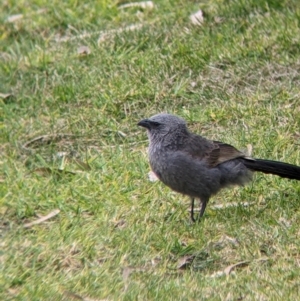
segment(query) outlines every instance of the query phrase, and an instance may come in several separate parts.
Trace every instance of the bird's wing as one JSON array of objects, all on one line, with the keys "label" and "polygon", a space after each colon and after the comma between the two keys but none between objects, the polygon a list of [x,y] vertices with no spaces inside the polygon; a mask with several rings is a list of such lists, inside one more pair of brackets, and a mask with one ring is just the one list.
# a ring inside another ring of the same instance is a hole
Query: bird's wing
[{"label": "bird's wing", "polygon": [[234,147],[228,144],[217,141],[213,141],[214,147],[208,154],[207,159],[209,165],[212,166],[216,166],[224,162],[234,159],[238,158],[245,157],[245,154],[238,150]]},{"label": "bird's wing", "polygon": [[245,157],[245,154],[241,152],[234,147],[228,144],[217,141],[211,141],[197,135],[192,135],[184,148],[184,150],[194,157],[198,159],[207,161],[208,165],[212,167],[216,166],[224,162],[241,157]]}]

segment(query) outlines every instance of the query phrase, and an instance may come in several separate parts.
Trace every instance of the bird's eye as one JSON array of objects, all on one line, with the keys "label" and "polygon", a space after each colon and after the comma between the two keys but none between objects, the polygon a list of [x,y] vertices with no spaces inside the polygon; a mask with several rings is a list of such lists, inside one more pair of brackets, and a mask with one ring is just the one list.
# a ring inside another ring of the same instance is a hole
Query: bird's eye
[{"label": "bird's eye", "polygon": [[152,128],[153,127],[157,127],[161,124],[160,123],[153,121],[151,121]]}]

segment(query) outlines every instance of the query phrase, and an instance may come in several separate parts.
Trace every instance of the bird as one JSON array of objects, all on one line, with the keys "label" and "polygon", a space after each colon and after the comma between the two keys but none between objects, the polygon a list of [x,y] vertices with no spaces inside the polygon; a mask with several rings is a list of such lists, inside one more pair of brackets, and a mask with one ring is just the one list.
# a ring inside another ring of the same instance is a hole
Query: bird
[{"label": "bird", "polygon": [[[210,140],[189,131],[185,120],[178,116],[165,113],[159,113],[148,118],[140,120],[137,125],[146,128],[149,141],[148,153],[151,169],[158,179],[173,190],[182,194],[190,197],[191,203],[190,217],[193,222],[201,219],[211,196],[217,194],[221,189],[231,186],[242,186],[251,181],[253,172],[259,172],[276,175],[280,177],[289,179],[300,180],[300,167],[295,165],[277,161],[253,158],[240,151],[231,145],[218,141]],[[197,219],[194,213],[195,199],[199,199],[201,208]]]}]

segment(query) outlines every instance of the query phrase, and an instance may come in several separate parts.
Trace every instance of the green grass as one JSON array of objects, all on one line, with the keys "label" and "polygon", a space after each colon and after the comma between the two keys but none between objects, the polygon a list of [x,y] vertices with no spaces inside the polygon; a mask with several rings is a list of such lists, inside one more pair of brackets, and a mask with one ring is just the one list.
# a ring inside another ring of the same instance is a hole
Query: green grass
[{"label": "green grass", "polygon": [[[198,225],[189,223],[189,199],[173,192],[159,182],[152,183],[148,179],[149,168],[146,150],[148,144],[145,132],[135,125],[140,119],[164,111],[180,115],[187,120],[191,129],[207,137],[230,143],[241,149],[251,143],[255,157],[279,160],[300,165],[300,6],[299,1],[260,0],[204,1],[155,1],[155,9],[142,10],[135,8],[118,9],[118,1],[60,1],[30,0],[16,1],[4,1],[0,14],[0,93],[11,95],[1,96],[0,113],[0,238],[0,300],[294,300],[298,299],[300,270],[299,257],[300,189],[299,182],[258,174],[249,186],[224,191],[211,199],[204,218]],[[61,210],[58,215],[40,224],[24,229],[24,225],[57,209]],[[202,26],[192,26],[188,17],[199,9],[203,9],[205,21]],[[91,54],[81,55],[76,50],[83,45],[89,47]],[[133,24],[144,25],[131,31],[115,31]],[[227,276],[223,273],[227,267],[244,261]],[[22,13],[23,18],[10,23],[8,17]],[[191,256],[191,263],[179,269],[185,256]],[[44,135],[44,139],[31,140]]]}]

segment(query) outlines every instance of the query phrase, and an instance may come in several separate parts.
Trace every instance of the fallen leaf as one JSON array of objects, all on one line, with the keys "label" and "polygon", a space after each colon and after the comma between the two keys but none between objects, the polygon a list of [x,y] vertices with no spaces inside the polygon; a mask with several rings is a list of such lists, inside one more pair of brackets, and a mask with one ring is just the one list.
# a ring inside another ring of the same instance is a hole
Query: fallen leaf
[{"label": "fallen leaf", "polygon": [[190,16],[190,20],[192,24],[197,26],[201,26],[204,20],[203,15],[203,14],[202,10],[200,10]]},{"label": "fallen leaf", "polygon": [[77,48],[77,53],[80,55],[89,55],[91,52],[90,48],[87,46],[81,46]]},{"label": "fallen leaf", "polygon": [[182,269],[187,269],[192,263],[195,258],[195,255],[186,255],[179,259],[179,261],[177,267],[177,269],[184,270]]},{"label": "fallen leaf", "polygon": [[23,14],[16,14],[11,16],[10,15],[7,19],[7,22],[10,23],[16,22],[17,21],[23,18]]}]

